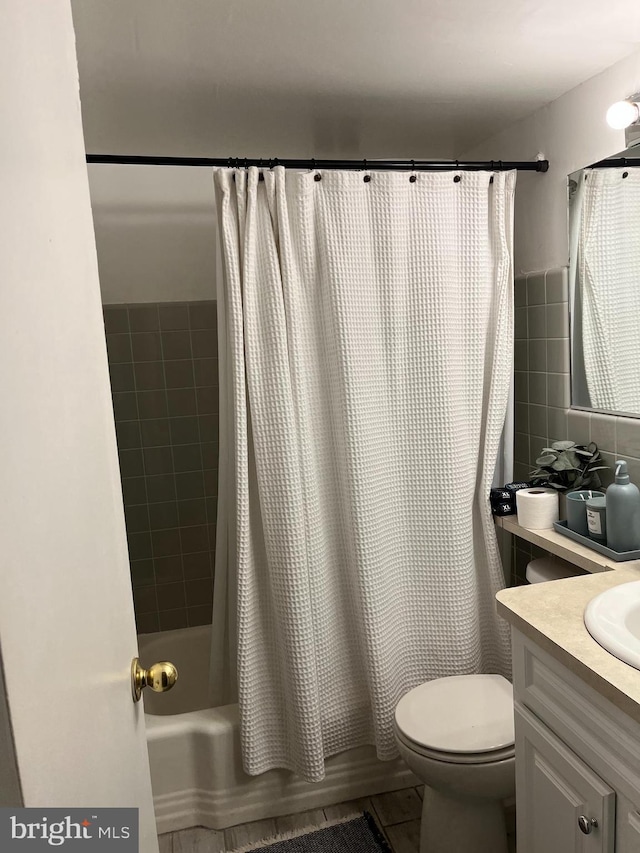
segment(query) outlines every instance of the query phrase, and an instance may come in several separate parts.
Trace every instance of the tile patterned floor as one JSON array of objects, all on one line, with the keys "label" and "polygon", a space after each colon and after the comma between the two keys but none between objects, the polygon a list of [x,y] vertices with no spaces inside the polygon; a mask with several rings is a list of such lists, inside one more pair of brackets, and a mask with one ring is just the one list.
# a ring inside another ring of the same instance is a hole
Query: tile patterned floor
[{"label": "tile patterned floor", "polygon": [[[410,788],[360,799],[294,815],[242,824],[222,831],[199,828],[188,829],[159,836],[160,853],[221,853],[254,843],[281,833],[293,831],[311,826],[321,826],[326,822],[368,811],[374,818],[395,853],[419,853],[420,818],[422,805],[422,788]],[[509,835],[510,853],[515,853],[515,810],[511,808],[506,811]]]}]

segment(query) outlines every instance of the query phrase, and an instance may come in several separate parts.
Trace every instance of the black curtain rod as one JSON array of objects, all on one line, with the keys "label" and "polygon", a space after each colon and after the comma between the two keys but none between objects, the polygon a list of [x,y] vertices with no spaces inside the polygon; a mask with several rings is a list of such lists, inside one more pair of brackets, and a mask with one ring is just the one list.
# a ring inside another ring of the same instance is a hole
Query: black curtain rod
[{"label": "black curtain rod", "polygon": [[90,164],[105,164],[214,167],[245,168],[252,166],[260,168],[271,168],[278,165],[293,169],[339,169],[405,171],[445,171],[454,170],[477,171],[503,171],[512,170],[546,172],[549,167],[549,160],[525,161],[458,161],[400,160],[345,160],[254,158],[221,158],[169,157],[134,155],[103,155],[87,154],[86,161]]},{"label": "black curtain rod", "polygon": [[629,158],[622,157],[618,158],[612,158],[601,161],[587,168],[591,169],[595,168],[640,167],[640,158]]}]

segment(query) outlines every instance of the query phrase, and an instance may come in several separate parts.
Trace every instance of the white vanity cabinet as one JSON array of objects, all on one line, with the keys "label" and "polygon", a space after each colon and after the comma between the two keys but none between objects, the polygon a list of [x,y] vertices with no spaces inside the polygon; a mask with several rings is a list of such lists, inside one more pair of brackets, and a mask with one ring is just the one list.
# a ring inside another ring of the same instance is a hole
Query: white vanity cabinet
[{"label": "white vanity cabinet", "polygon": [[518,630],[512,629],[516,736],[517,840],[518,853],[640,853],[640,725]]},{"label": "white vanity cabinet", "polygon": [[613,853],[615,824],[615,792],[541,722],[524,708],[516,706],[516,746],[519,758],[517,770],[518,804],[518,853],[566,853],[580,848],[581,839],[578,830],[584,835],[583,848],[600,853]]},{"label": "white vanity cabinet", "polygon": [[615,850],[626,851],[640,851],[640,815],[637,804],[622,795],[618,795],[616,807],[617,811],[616,828],[616,845]]}]

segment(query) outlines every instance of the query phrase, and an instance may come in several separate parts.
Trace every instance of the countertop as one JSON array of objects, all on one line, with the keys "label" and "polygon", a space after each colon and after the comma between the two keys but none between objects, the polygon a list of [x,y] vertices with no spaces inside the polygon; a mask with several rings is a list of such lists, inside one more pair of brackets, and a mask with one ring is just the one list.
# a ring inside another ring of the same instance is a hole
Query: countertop
[{"label": "countertop", "polygon": [[528,637],[593,688],[636,721],[640,723],[640,671],[620,661],[596,643],[585,628],[583,620],[584,609],[590,600],[605,590],[624,583],[640,580],[638,561],[631,563],[616,564],[616,571],[607,571],[537,584],[507,588],[497,594],[497,610],[512,626]]}]

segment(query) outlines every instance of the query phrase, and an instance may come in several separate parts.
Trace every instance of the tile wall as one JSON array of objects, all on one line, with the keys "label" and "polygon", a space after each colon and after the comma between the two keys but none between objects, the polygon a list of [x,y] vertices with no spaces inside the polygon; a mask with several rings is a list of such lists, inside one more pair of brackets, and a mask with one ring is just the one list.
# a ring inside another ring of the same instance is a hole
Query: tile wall
[{"label": "tile wall", "polygon": [[[514,480],[528,480],[536,458],[549,441],[568,439],[584,444],[594,441],[601,451],[605,464],[611,466],[616,458],[627,459],[631,478],[640,485],[640,419],[599,414],[570,409],[570,368],[568,274],[567,267],[516,277],[515,284],[515,416]],[[531,546],[517,538],[514,568],[515,582],[523,581],[526,565],[532,555]],[[608,485],[612,478],[610,472],[604,472],[603,484]],[[533,556],[541,556],[544,552],[534,548]]]},{"label": "tile wall", "polygon": [[136,618],[139,634],[211,623],[213,570],[217,500],[218,434],[218,384],[216,306],[214,301],[203,302],[104,306],[104,317],[125,511]]}]

